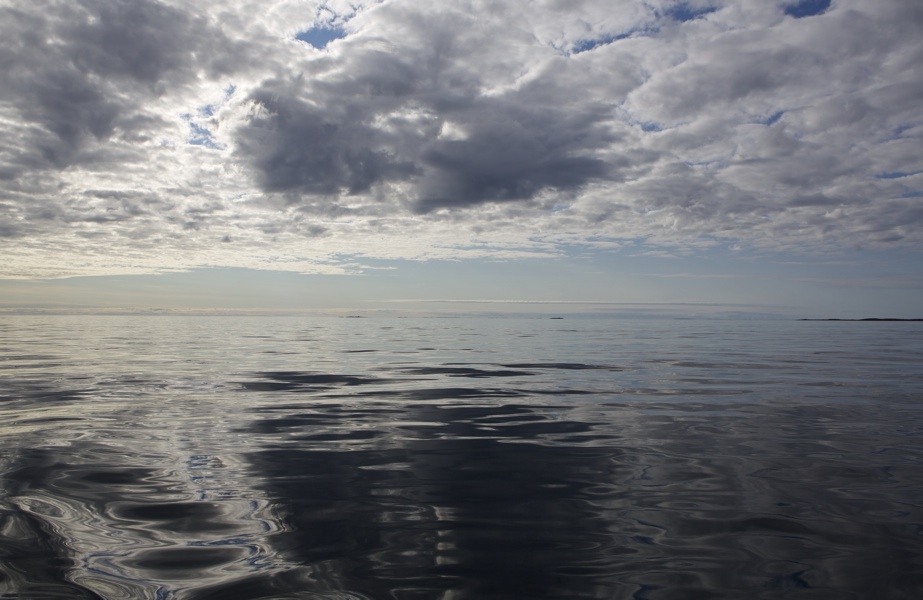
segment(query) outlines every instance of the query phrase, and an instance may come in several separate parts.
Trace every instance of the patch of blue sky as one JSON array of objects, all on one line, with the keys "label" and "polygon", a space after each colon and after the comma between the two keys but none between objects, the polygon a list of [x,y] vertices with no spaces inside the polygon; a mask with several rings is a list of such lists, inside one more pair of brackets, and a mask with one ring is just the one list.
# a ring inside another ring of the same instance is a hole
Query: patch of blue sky
[{"label": "patch of blue sky", "polygon": [[323,26],[321,27],[315,27],[299,33],[295,37],[296,39],[307,43],[317,49],[323,49],[334,40],[343,38],[347,35],[344,30],[338,27]]},{"label": "patch of blue sky", "polygon": [[190,128],[191,133],[187,141],[188,144],[202,146],[213,149],[220,149],[221,147],[214,139],[212,132],[208,129],[199,125],[192,121],[192,115],[186,114],[181,117],[186,121]]},{"label": "patch of blue sky", "polygon": [[593,39],[583,39],[575,43],[570,53],[573,54],[578,54],[589,51],[599,47],[608,45],[615,42],[635,37],[639,37],[656,35],[660,29],[656,27],[649,27],[633,29],[620,34],[608,35]]},{"label": "patch of blue sky", "polygon": [[[573,47],[571,53],[578,54],[622,40],[636,36],[655,35],[660,31],[659,27],[649,27],[631,30],[627,32],[615,35],[609,35],[594,39],[586,39],[578,41]],[[664,10],[661,16],[680,22],[685,22],[697,19],[716,11],[715,7],[694,8],[685,2]]]},{"label": "patch of blue sky", "polygon": [[[224,89],[224,98],[221,99],[221,102],[217,102],[213,104],[207,104],[204,106],[199,107],[199,113],[207,117],[214,116],[215,112],[219,107],[227,102],[237,89],[236,85],[232,84]],[[189,115],[185,115],[182,117],[188,121]]]},{"label": "patch of blue sky", "polygon": [[726,162],[718,160],[714,160],[712,161],[684,161],[684,164],[689,167],[702,170],[716,170],[726,167]]},{"label": "patch of blue sky", "polygon": [[236,90],[236,86],[231,83],[224,91],[224,96],[222,102],[220,103],[204,105],[198,109],[202,115],[210,117],[214,115],[218,106],[227,102],[227,101]]},{"label": "patch of blue sky", "polygon": [[664,15],[680,22],[685,22],[697,19],[702,17],[717,10],[715,7],[699,8],[694,8],[685,2],[669,8],[664,11]]},{"label": "patch of blue sky", "polygon": [[574,45],[572,51],[573,54],[577,54],[589,51],[601,46],[604,46],[619,40],[625,39],[631,36],[631,33],[630,33],[611,36],[607,36],[597,39],[593,39],[581,40]]},{"label": "patch of blue sky", "polygon": [[894,139],[900,138],[906,131],[911,130],[915,128],[915,126],[910,124],[903,124],[894,129],[893,134]]},{"label": "patch of blue sky", "polygon": [[920,172],[905,172],[897,171],[895,172],[885,172],[876,174],[876,178],[881,179],[898,179],[918,174]]},{"label": "patch of blue sky", "polygon": [[831,4],[831,0],[801,0],[784,8],[784,13],[795,18],[803,18],[822,14],[827,11]]},{"label": "patch of blue sky", "polygon": [[784,114],[784,111],[779,111],[774,113],[765,119],[758,121],[761,124],[765,125],[770,126],[777,122]]}]

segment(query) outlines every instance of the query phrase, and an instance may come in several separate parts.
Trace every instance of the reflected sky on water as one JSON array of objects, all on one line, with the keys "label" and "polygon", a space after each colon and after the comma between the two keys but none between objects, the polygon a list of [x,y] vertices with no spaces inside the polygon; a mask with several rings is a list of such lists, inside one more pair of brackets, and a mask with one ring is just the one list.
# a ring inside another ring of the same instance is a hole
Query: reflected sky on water
[{"label": "reflected sky on water", "polygon": [[3,443],[0,519],[0,596],[18,598],[291,598],[386,599],[565,598],[917,598],[923,588],[923,418],[923,328],[920,324],[638,320],[237,318],[233,317],[61,317],[4,317],[0,322],[0,439]]}]

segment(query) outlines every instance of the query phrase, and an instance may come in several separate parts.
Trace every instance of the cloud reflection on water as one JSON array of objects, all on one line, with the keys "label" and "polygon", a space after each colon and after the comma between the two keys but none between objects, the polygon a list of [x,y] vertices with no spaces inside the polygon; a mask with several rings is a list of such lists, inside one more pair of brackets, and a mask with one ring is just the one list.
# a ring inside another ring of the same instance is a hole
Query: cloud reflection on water
[{"label": "cloud reflection on water", "polygon": [[[431,322],[415,330],[331,321],[306,340],[291,320],[89,319],[118,326],[69,330],[66,319],[45,330],[44,351],[29,354],[11,345],[0,386],[3,423],[0,592],[24,598],[256,599],[261,598],[413,599],[588,598],[770,598],[859,597],[913,598],[923,585],[920,493],[919,378],[910,376],[923,353],[917,340],[897,325],[877,324],[859,333],[848,324],[592,323],[564,332],[532,320],[499,329],[491,322],[464,326],[466,350],[457,349],[459,328]],[[226,344],[203,343],[220,330]],[[113,348],[87,358],[84,347]],[[357,346],[378,352],[346,353]]]}]

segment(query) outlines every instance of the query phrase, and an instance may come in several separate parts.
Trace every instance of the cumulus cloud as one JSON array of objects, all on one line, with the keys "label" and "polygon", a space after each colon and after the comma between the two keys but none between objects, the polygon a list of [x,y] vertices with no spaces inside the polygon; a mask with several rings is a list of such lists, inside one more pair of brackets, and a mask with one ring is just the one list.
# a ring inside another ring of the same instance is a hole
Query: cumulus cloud
[{"label": "cumulus cloud", "polygon": [[918,106],[923,93],[923,8],[914,2],[841,0],[589,0],[313,1],[195,3],[184,0],[17,0],[0,7],[0,234],[7,277],[113,272],[146,272],[218,265],[350,273],[363,258],[430,258],[552,256],[576,247],[613,249],[623,240],[645,240],[659,251],[687,251],[722,243],[785,252],[809,252],[841,247],[920,249],[923,244],[923,123]]},{"label": "cumulus cloud", "polygon": [[4,6],[2,10],[0,55],[3,108],[15,140],[8,140],[2,174],[7,179],[39,169],[63,169],[75,164],[110,168],[121,152],[131,153],[165,124],[151,102],[199,77],[217,77],[232,69],[226,58],[234,43],[210,26],[205,19],[154,0],[115,3],[102,0],[81,0],[73,2],[49,2]]}]

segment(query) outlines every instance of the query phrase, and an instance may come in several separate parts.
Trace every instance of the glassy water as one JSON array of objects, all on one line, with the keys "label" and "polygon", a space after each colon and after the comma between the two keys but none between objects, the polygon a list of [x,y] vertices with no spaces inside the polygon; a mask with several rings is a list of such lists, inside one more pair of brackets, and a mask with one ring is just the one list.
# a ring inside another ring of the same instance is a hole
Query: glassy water
[{"label": "glassy water", "polygon": [[1,598],[212,599],[309,598],[349,600],[796,598],[923,598],[923,323],[489,319],[8,316],[0,318],[0,585]]}]

